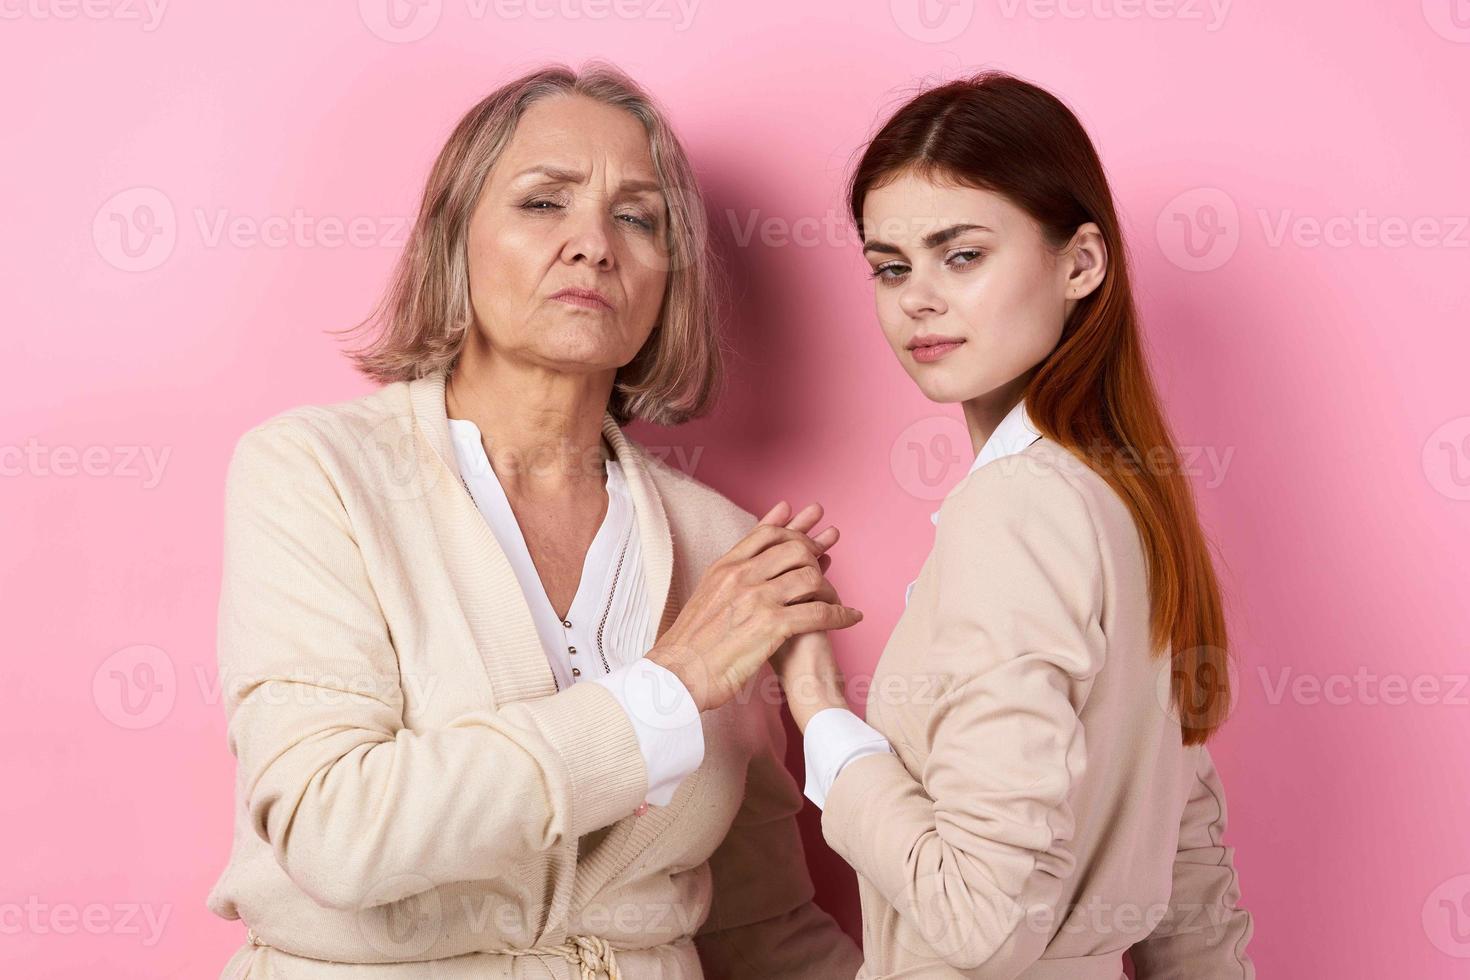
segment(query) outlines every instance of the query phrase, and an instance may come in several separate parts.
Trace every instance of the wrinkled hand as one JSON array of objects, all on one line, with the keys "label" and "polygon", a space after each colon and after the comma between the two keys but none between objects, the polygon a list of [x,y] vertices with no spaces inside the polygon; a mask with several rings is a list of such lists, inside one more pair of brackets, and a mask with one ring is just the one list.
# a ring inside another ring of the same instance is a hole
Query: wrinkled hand
[{"label": "wrinkled hand", "polygon": [[833,526],[812,537],[807,533],[821,517],[822,507],[813,503],[794,516],[783,500],[725,555],[711,564],[672,625],[647,654],[648,659],[672,671],[684,685],[701,711],[715,709],[732,699],[770,656],[792,637],[811,632],[848,628],[861,620],[862,612],[843,605],[824,575],[826,552],[839,538]]},{"label": "wrinkled hand", "polygon": [[[811,717],[828,707],[847,708],[843,676],[835,658],[828,634],[824,630],[795,635],[778,649],[771,659],[773,669],[781,683],[794,720],[803,735]],[[821,507],[814,504],[788,522],[787,527],[809,532],[821,518]],[[830,565],[831,556],[824,553],[819,559],[824,574]]]}]

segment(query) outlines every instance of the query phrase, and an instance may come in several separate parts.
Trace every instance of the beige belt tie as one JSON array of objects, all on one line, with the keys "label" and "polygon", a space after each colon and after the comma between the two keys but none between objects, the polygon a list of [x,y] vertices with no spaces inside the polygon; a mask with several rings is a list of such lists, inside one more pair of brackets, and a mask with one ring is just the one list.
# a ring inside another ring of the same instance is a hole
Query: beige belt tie
[{"label": "beige belt tie", "polygon": [[605,976],[607,980],[621,980],[614,948],[599,936],[570,936],[566,941],[560,944],[517,949],[508,949],[493,951],[499,954],[515,956],[526,956],[557,955],[579,969],[579,980],[600,980]]},{"label": "beige belt tie", "polygon": [[[496,955],[523,956],[558,956],[579,969],[579,980],[600,980],[604,976],[609,980],[621,980],[614,948],[599,936],[571,936],[562,944],[488,951]],[[256,935],[252,927],[247,927],[247,939],[251,945],[264,946],[268,945]]]}]

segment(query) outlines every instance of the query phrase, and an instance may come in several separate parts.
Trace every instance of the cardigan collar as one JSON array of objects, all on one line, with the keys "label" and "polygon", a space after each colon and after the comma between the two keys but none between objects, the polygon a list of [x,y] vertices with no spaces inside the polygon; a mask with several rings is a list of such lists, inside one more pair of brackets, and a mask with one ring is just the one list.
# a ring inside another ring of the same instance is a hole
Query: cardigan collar
[{"label": "cardigan collar", "polygon": [[[438,371],[407,383],[415,428],[430,453],[424,464],[449,470],[450,480],[428,479],[429,492],[449,495],[434,509],[453,525],[446,529],[446,559],[456,566],[456,579],[470,589],[465,612],[497,689],[497,700],[504,702],[553,694],[556,687],[536,630],[533,616],[508,560],[489,527],[463,487],[454,453],[445,400],[446,371]],[[604,413],[601,430],[622,470],[635,511],[640,537],[650,615],[660,636],[678,611],[669,600],[673,561],[672,538],[667,516],[651,475],[649,463],[641,448],[625,435],[609,411]],[[454,540],[468,542],[468,549],[453,548]],[[500,653],[494,659],[488,655],[492,648]]]},{"label": "cardigan collar", "polygon": [[[994,460],[1022,451],[1043,435],[1031,420],[1024,398],[1009,410],[982,446],[966,474],[966,478],[981,467]],[[931,514],[931,522],[937,525],[939,514],[937,510]]]},{"label": "cardigan collar", "polygon": [[[1024,398],[1009,410],[983,445],[969,469],[956,487],[981,467],[994,460],[1020,452],[1043,436],[1028,414]],[[917,579],[908,583],[904,596],[905,606],[910,601],[914,587],[917,583]],[[931,522],[937,527],[939,520],[939,510],[930,514]]]}]

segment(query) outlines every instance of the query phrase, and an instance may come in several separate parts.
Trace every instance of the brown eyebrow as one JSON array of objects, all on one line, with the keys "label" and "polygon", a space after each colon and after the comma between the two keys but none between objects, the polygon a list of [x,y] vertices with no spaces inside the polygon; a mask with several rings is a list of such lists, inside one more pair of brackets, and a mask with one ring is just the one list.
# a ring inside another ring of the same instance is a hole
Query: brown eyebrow
[{"label": "brown eyebrow", "polygon": [[[513,181],[532,174],[548,177],[555,181],[570,183],[580,183],[586,181],[586,175],[578,171],[545,165],[538,165],[526,169],[515,175]],[[623,192],[662,192],[662,186],[655,180],[629,179],[620,183],[619,190]]]},{"label": "brown eyebrow", "polygon": [[[993,233],[993,230],[985,226],[976,224],[957,224],[932,233],[924,237],[921,242],[922,246],[926,248],[934,248],[944,244],[966,231],[977,230]],[[864,255],[870,251],[888,254],[900,254],[901,250],[894,245],[874,240],[865,243],[863,247]]]}]

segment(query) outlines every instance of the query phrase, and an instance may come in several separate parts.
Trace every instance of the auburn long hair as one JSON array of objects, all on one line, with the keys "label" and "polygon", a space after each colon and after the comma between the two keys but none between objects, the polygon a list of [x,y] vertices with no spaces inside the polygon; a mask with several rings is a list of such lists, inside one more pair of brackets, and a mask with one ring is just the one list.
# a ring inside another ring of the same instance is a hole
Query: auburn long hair
[{"label": "auburn long hair", "polygon": [[861,236],[863,203],[869,191],[907,173],[1000,193],[1034,217],[1053,248],[1063,247],[1083,223],[1096,223],[1106,245],[1108,262],[1102,284],[1077,304],[1064,326],[1058,346],[1037,368],[1024,393],[1028,413],[1041,433],[1073,452],[1112,486],[1132,512],[1145,552],[1150,594],[1152,655],[1170,657],[1168,700],[1179,716],[1184,744],[1202,744],[1217,730],[1230,706],[1226,623],[1221,592],[1189,484],[1178,464],[1179,455],[1159,404],[1142,347],[1120,226],[1102,164],[1082,124],[1060,100],[1036,85],[1002,72],[988,71],[922,91],[893,113],[867,146],[849,184],[849,208]]}]

